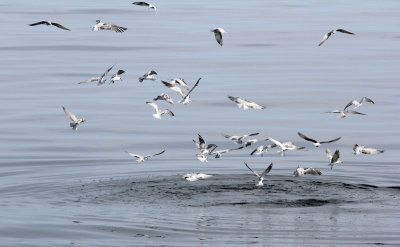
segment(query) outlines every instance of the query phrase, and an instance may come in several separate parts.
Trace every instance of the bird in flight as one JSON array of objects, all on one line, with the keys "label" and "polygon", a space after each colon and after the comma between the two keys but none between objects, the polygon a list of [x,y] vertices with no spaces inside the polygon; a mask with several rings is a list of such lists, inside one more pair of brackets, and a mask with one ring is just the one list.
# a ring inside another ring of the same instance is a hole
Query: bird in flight
[{"label": "bird in flight", "polygon": [[358,108],[362,106],[363,102],[369,102],[373,104],[375,104],[374,101],[373,102],[370,98],[364,97],[359,101],[355,100],[350,101],[345,107],[344,110],[345,110],[352,105],[354,105],[354,109]]},{"label": "bird in flight", "polygon": [[172,104],[174,104],[173,100],[171,98],[168,94],[164,93],[161,94],[157,96],[157,97],[153,99],[155,101],[160,100],[164,100],[169,103]]},{"label": "bird in flight", "polygon": [[96,20],[96,24],[93,27],[93,31],[104,30],[112,30],[116,32],[123,32],[128,29],[127,28],[113,24],[110,24],[104,23],[100,20]]},{"label": "bird in flight", "polygon": [[183,98],[183,99],[178,102],[181,103],[185,105],[189,103],[191,100],[190,101],[190,96],[189,96],[192,91],[198,86],[199,82],[201,79],[200,77],[197,82],[195,84]]},{"label": "bird in flight", "polygon": [[76,130],[79,124],[85,122],[85,119],[83,118],[77,118],[76,115],[75,115],[69,111],[63,106],[62,107],[62,108],[67,116],[69,117],[72,122],[71,124],[70,122],[70,127],[74,130]]},{"label": "bird in flight", "polygon": [[326,155],[330,163],[331,169],[332,169],[335,164],[342,164],[343,162],[339,160],[340,156],[340,154],[339,150],[336,150],[334,154],[332,155],[329,149],[327,147],[326,150]]},{"label": "bird in flight", "polygon": [[227,33],[224,29],[220,28],[215,28],[210,31],[213,32],[215,36],[216,41],[220,44],[221,47],[223,44],[222,34],[225,33]]},{"label": "bird in flight", "polygon": [[240,136],[233,136],[225,134],[222,133],[223,136],[228,139],[233,141],[237,144],[240,145],[244,143],[244,139],[250,136],[254,136],[259,134],[260,133],[255,133],[247,134]]},{"label": "bird in flight", "polygon": [[153,10],[157,12],[157,8],[152,4],[145,2],[133,2],[132,4],[140,6],[146,6],[150,8],[151,9],[155,9]]},{"label": "bird in flight", "polygon": [[156,71],[152,70],[148,72],[147,73],[140,77],[139,78],[139,82],[143,82],[143,80],[154,80],[152,81],[156,80],[154,76],[155,75],[157,75]]},{"label": "bird in flight", "polygon": [[115,64],[109,68],[100,76],[96,77],[92,77],[84,81],[78,83],[78,84],[87,83],[89,82],[98,81],[97,85],[99,86],[100,85],[104,84],[106,82],[106,78],[105,77],[108,73],[115,65]]},{"label": "bird in flight", "polygon": [[151,106],[151,107],[155,109],[156,113],[151,115],[155,118],[160,119],[161,119],[161,115],[166,114],[170,114],[168,115],[174,116],[174,113],[171,111],[167,109],[165,110],[160,111],[157,105],[158,104],[156,104],[152,102],[147,102],[145,103]]},{"label": "bird in flight", "polygon": [[362,113],[352,110],[332,110],[334,111],[326,112],[324,113],[339,113],[338,118],[345,118],[346,116],[346,114],[352,114],[367,115],[367,114]]},{"label": "bird in flight", "polygon": [[335,32],[340,32],[348,34],[354,35],[354,33],[347,31],[343,29],[337,29],[333,30],[329,31],[331,32],[326,33],[321,41],[318,46],[321,46],[331,35],[337,33]]},{"label": "bird in flight", "polygon": [[258,104],[254,102],[244,99],[242,99],[238,97],[228,96],[229,99],[234,102],[238,104],[236,105],[241,109],[246,110],[250,108],[255,109],[265,109],[265,107]]},{"label": "bird in flight", "polygon": [[34,23],[28,25],[30,26],[43,25],[43,24],[48,26],[51,25],[52,25],[61,29],[71,31],[71,30],[58,23],[47,21],[41,21]]},{"label": "bird in flight", "polygon": [[332,140],[326,141],[320,141],[320,142],[310,138],[306,136],[299,132],[298,131],[298,135],[303,139],[307,141],[308,141],[312,142],[315,147],[319,147],[321,144],[330,143],[337,141],[341,139],[341,137],[336,138]]},{"label": "bird in flight", "polygon": [[154,156],[163,154],[165,151],[164,149],[162,152],[151,155],[143,156],[131,153],[125,150],[126,153],[131,156],[135,158],[137,158],[136,162],[139,163],[143,162],[153,157]]},{"label": "bird in flight", "polygon": [[122,80],[123,79],[119,76],[124,73],[126,72],[123,70],[118,70],[116,74],[115,72],[114,76],[113,74],[110,80],[110,84],[115,82],[116,81]]},{"label": "bird in flight", "polygon": [[254,171],[248,166],[246,162],[244,162],[245,166],[258,177],[257,183],[254,185],[258,187],[265,185],[263,183],[264,178],[270,171],[272,169],[273,163],[271,162],[269,166],[265,169],[261,175],[260,175]]}]

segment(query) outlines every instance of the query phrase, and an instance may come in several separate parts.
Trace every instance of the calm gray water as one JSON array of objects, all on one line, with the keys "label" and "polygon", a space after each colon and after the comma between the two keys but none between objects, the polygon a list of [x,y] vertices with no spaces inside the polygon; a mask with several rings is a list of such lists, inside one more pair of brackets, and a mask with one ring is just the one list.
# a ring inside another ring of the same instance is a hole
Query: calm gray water
[{"label": "calm gray water", "polygon": [[[304,246],[349,246],[400,245],[400,221],[399,102],[400,22],[398,1],[219,1],[155,1],[159,14],[146,8],[119,1],[17,1],[5,0],[0,3],[0,54],[0,93],[0,151],[0,246]],[[279,140],[290,140],[307,149],[289,152],[282,158],[274,150],[259,158],[248,155],[257,145],[202,163],[194,157],[197,151],[192,141],[200,133],[208,143],[215,143],[221,148],[236,147],[220,134],[241,134],[260,132],[259,138],[272,137]],[[190,105],[158,103],[161,108],[170,108],[176,117],[151,118],[154,110],[144,103],[165,91],[178,101],[177,94],[164,87],[160,81],[182,76],[191,86],[201,76],[200,85],[193,93]],[[327,145],[331,150],[340,149],[343,164],[330,171],[325,154],[325,147],[316,148],[296,135],[298,131],[323,141],[342,136],[340,141]],[[115,63],[115,69],[125,69],[124,80],[113,85],[76,84],[90,77],[99,75]],[[368,116],[353,115],[343,119],[322,112],[343,108],[346,103],[364,96],[372,98],[377,104],[366,104],[358,110]],[[244,160],[257,171],[261,171],[272,161],[274,165],[262,188],[254,188],[255,178],[243,164]],[[239,110],[226,95],[240,96],[266,106],[266,110]],[[127,27],[127,32],[90,31],[97,19]],[[298,165],[315,167],[322,171],[323,176],[295,178],[292,174]],[[386,150],[384,154],[372,156],[351,154],[354,143]],[[61,105],[87,121],[72,132]],[[139,165],[123,151],[141,154],[157,153],[164,149],[166,153]],[[187,172],[201,172],[215,175],[207,180],[188,182],[180,177]],[[323,35],[334,28],[343,28],[357,35],[335,34],[321,47],[317,46]],[[50,20],[71,28],[70,32],[52,27],[27,25],[40,20]],[[226,29],[223,48],[217,44],[209,29],[219,27]],[[139,83],[137,78],[152,69],[158,72],[157,80]]]}]

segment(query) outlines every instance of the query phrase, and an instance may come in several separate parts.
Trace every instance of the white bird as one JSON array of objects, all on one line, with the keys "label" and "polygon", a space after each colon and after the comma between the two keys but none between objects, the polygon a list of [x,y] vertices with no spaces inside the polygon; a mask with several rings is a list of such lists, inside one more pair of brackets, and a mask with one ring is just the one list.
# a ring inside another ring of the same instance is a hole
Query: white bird
[{"label": "white bird", "polygon": [[335,29],[337,30],[333,30],[325,34],[323,38],[319,44],[320,47],[331,35],[337,33],[335,32],[340,32],[348,34],[354,35],[354,33],[347,31],[343,29]]},{"label": "white bird", "polygon": [[113,24],[110,24],[104,23],[100,20],[96,20],[96,24],[93,27],[93,31],[104,30],[112,30],[116,32],[123,32],[128,29],[127,28]]},{"label": "white bird", "polygon": [[317,169],[311,167],[307,168],[303,168],[299,165],[296,170],[295,170],[293,174],[297,177],[298,176],[302,176],[306,174],[317,175],[322,175],[322,173]]},{"label": "white bird", "polygon": [[157,8],[152,4],[145,2],[133,2],[132,4],[140,6],[146,6],[152,9],[157,12]]},{"label": "white bird", "polygon": [[275,144],[279,147],[280,147],[280,150],[277,152],[279,152],[281,156],[285,156],[285,152],[288,150],[300,150],[306,148],[304,147],[299,147],[295,146],[292,142],[284,142],[282,143],[270,137],[269,137],[265,140],[269,140]]},{"label": "white bird", "polygon": [[139,163],[143,162],[149,159],[154,156],[162,154],[166,151],[164,149],[162,152],[151,155],[143,156],[131,153],[125,150],[126,153],[131,156],[135,158],[137,158],[136,162]]},{"label": "white bird", "polygon": [[271,161],[270,165],[264,170],[264,172],[260,175],[254,171],[248,166],[246,162],[244,162],[244,163],[249,170],[255,174],[258,178],[258,180],[256,184],[254,185],[257,186],[263,186],[263,182],[265,175],[269,173],[272,168],[273,164]]},{"label": "white bird", "polygon": [[79,124],[85,122],[85,119],[83,118],[77,118],[76,115],[75,115],[69,111],[63,106],[62,107],[62,108],[67,116],[69,117],[72,122],[71,124],[70,122],[70,127],[74,130],[76,130]]},{"label": "white bird", "polygon": [[159,119],[161,119],[161,115],[166,114],[170,114],[168,115],[174,116],[174,113],[168,109],[160,111],[157,105],[158,104],[156,104],[152,102],[146,102],[146,104],[147,104],[154,108],[156,112],[155,114],[152,114],[153,117]]},{"label": "white bird", "polygon": [[99,83],[96,85],[101,85],[105,83],[106,82],[106,78],[105,77],[108,73],[115,65],[115,64],[109,68],[100,76],[96,77],[92,77],[84,81],[79,82],[78,84],[86,83],[96,81]]},{"label": "white bird", "polygon": [[185,105],[189,103],[191,100],[190,101],[190,96],[189,96],[192,91],[198,86],[199,82],[201,79],[200,77],[197,82],[195,84],[189,91],[182,100],[179,101],[179,103],[181,103]]},{"label": "white bird", "polygon": [[52,25],[61,29],[70,31],[71,30],[67,28],[60,24],[54,22],[46,21],[41,21],[34,23],[28,25],[30,26],[43,25],[41,24],[48,25],[46,26]]},{"label": "white bird", "polygon": [[258,142],[258,139],[251,139],[249,140],[245,140],[243,144],[243,147],[247,147],[250,146],[255,143]]},{"label": "white bird", "polygon": [[345,118],[346,116],[346,114],[353,114],[366,115],[368,114],[361,113],[356,111],[350,110],[332,110],[334,111],[326,112],[324,113],[336,113],[340,114],[338,116],[338,118]]},{"label": "white bird", "polygon": [[152,81],[156,80],[154,75],[158,75],[157,74],[154,70],[152,70],[148,72],[147,73],[140,77],[139,78],[139,82],[143,82],[143,80],[154,80]]},{"label": "white bird", "polygon": [[255,133],[247,134],[240,136],[233,136],[221,133],[224,137],[235,142],[235,143],[239,145],[244,143],[244,139],[250,136],[254,136],[259,134],[260,133]]},{"label": "white bird", "polygon": [[197,153],[197,159],[202,162],[208,162],[208,156],[204,154],[199,153],[198,155]]},{"label": "white bird", "polygon": [[340,154],[339,150],[336,150],[333,156],[332,155],[329,149],[327,147],[326,150],[326,155],[330,163],[331,169],[332,169],[335,164],[342,164],[343,162],[339,160],[340,156]]},{"label": "white bird", "polygon": [[196,181],[202,179],[206,179],[213,176],[214,175],[210,175],[202,173],[189,173],[184,175],[181,177],[187,180],[193,182],[191,181]]},{"label": "white bird", "polygon": [[330,143],[337,141],[341,139],[341,137],[336,138],[332,140],[326,141],[320,141],[320,142],[305,136],[305,135],[301,134],[303,133],[298,132],[298,135],[303,139],[307,141],[313,142],[312,143],[315,147],[319,147],[321,144]]},{"label": "white bird", "polygon": [[357,155],[361,153],[366,154],[379,154],[384,152],[384,150],[380,150],[373,148],[367,148],[364,146],[360,146],[357,144],[355,144],[353,148],[354,153],[352,154]]},{"label": "white bird", "polygon": [[121,80],[123,79],[119,76],[124,73],[126,72],[123,70],[118,70],[116,74],[115,72],[114,76],[113,74],[110,80],[110,84],[115,82],[116,81]]},{"label": "white bird", "polygon": [[221,47],[223,44],[222,34],[225,33],[227,33],[224,29],[220,28],[215,28],[210,31],[213,32],[215,36],[216,41],[220,44]]},{"label": "white bird", "polygon": [[228,96],[229,99],[237,104],[240,109],[242,109],[246,110],[250,108],[257,109],[265,109],[265,107],[258,104],[254,102],[244,99],[242,99],[238,97]]},{"label": "white bird", "polygon": [[182,91],[175,83],[175,81],[171,82],[161,81],[163,84],[172,90],[180,94],[183,99],[185,96],[185,95]]},{"label": "white bird", "polygon": [[156,101],[159,100],[164,100],[169,103],[172,104],[174,104],[173,100],[171,98],[168,94],[164,93],[161,94],[152,100]]},{"label": "white bird", "polygon": [[193,141],[198,149],[199,149],[200,153],[200,154],[207,155],[211,154],[217,147],[217,145],[213,144],[209,144],[207,145],[205,141],[199,133],[198,136],[199,142],[196,142],[194,139]]},{"label": "white bird", "polygon": [[224,152],[225,153],[235,150],[238,150],[243,148],[243,146],[240,147],[232,149],[226,149],[214,151],[210,154],[214,155],[215,158],[220,158]]},{"label": "white bird", "polygon": [[357,100],[353,100],[348,103],[345,107],[344,110],[346,110],[349,106],[354,105],[354,109],[358,108],[362,106],[363,102],[369,102],[373,104],[376,104],[372,100],[366,97],[363,97],[360,101],[359,103]]},{"label": "white bird", "polygon": [[178,84],[184,88],[188,90],[189,90],[189,88],[187,84],[184,80],[185,79],[179,78],[174,78],[170,80],[170,83],[174,84]]},{"label": "white bird", "polygon": [[250,155],[261,155],[263,158],[263,154],[267,152],[271,149],[275,147],[277,147],[277,145],[275,144],[271,144],[269,145],[265,145],[267,146],[261,145],[259,146],[250,153]]}]

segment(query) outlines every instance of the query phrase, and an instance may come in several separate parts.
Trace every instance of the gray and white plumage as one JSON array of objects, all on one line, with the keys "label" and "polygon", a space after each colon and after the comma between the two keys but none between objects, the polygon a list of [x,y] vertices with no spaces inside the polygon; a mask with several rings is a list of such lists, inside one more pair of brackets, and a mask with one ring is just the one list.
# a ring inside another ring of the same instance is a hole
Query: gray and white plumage
[{"label": "gray and white plumage", "polygon": [[213,175],[206,174],[202,173],[189,173],[184,175],[181,177],[187,180],[193,182],[191,181],[203,180],[201,179],[206,179],[213,176]]},{"label": "gray and white plumage", "polygon": [[140,6],[146,6],[151,9],[155,9],[153,10],[157,12],[157,8],[152,4],[145,2],[133,2],[132,4]]},{"label": "gray and white plumage", "polygon": [[299,132],[298,131],[298,135],[303,139],[307,141],[313,142],[311,143],[316,147],[318,147],[323,144],[327,143],[331,143],[337,141],[341,139],[341,137],[336,138],[332,140],[326,141],[318,141],[308,137]]},{"label": "gray and white plumage", "polygon": [[311,167],[307,168],[303,168],[299,165],[296,170],[295,170],[293,174],[296,176],[302,176],[306,174],[315,175],[322,175],[322,173],[317,169]]},{"label": "gray and white plumage", "polygon": [[227,153],[234,150],[238,150],[243,148],[243,146],[240,147],[231,149],[229,149],[217,150],[212,152],[211,154],[214,155],[215,158],[219,158],[223,155],[221,154]]},{"label": "gray and white plumage", "polygon": [[271,149],[275,147],[277,147],[277,145],[275,144],[271,144],[267,145],[261,145],[259,146],[250,153],[250,155],[261,155],[263,158],[264,153],[268,152]]},{"label": "gray and white plumage", "polygon": [[343,29],[337,29],[333,30],[329,31],[331,32],[326,33],[321,41],[318,46],[321,46],[326,40],[330,38],[331,35],[337,33],[335,32],[340,32],[348,34],[354,35],[354,33],[347,31]]},{"label": "gray and white plumage", "polygon": [[110,85],[111,83],[115,83],[115,81],[118,81],[123,79],[119,76],[124,73],[126,72],[123,70],[118,70],[117,73],[113,74],[110,80]]},{"label": "gray and white plumage", "polygon": [[223,33],[227,33],[224,29],[220,28],[215,28],[210,31],[213,32],[215,36],[215,38],[218,43],[221,47],[223,44],[223,40],[222,35]]},{"label": "gray and white plumage", "polygon": [[152,81],[156,80],[154,75],[157,75],[157,72],[153,70],[152,70],[148,72],[143,75],[144,76],[139,77],[139,82],[143,82],[143,80],[154,80]]},{"label": "gray and white plumage", "polygon": [[137,158],[136,162],[139,163],[143,162],[151,158],[151,157],[163,154],[166,151],[164,150],[159,153],[158,153],[151,155],[143,156],[131,153],[125,150],[126,153],[131,156],[135,158]]},{"label": "gray and white plumage", "polygon": [[285,152],[289,150],[301,150],[305,148],[306,147],[298,147],[291,142],[290,141],[286,142],[280,142],[270,137],[268,137],[267,140],[269,140],[278,146],[281,149],[277,152],[279,152],[281,156],[285,156]]},{"label": "gray and white plumage", "polygon": [[244,162],[245,166],[254,174],[258,177],[257,184],[256,182],[255,186],[263,186],[263,182],[264,178],[270,171],[272,169],[273,163],[271,162],[269,166],[265,169],[261,175],[260,175],[256,172],[254,171],[248,166],[246,162]]},{"label": "gray and white plumage", "polygon": [[121,33],[122,32],[123,32],[128,29],[127,28],[113,24],[104,23],[100,20],[96,20],[96,24],[94,25],[92,30],[94,31],[103,30],[110,30]]},{"label": "gray and white plumage", "polygon": [[168,94],[164,93],[163,93],[159,95],[152,100],[156,101],[159,100],[163,100],[171,104],[174,104],[173,100],[171,98]]},{"label": "gray and white plumage", "polygon": [[354,105],[354,106],[353,110],[354,109],[361,107],[364,102],[368,102],[374,104],[375,104],[374,101],[373,102],[370,98],[364,97],[359,101],[355,100],[350,101],[344,108],[344,110],[345,110],[352,105]]},{"label": "gray and white plumage", "polygon": [[43,24],[48,26],[51,25],[52,25],[61,29],[71,31],[71,30],[58,23],[47,21],[41,21],[34,23],[28,25],[30,26],[43,25]]},{"label": "gray and white plumage", "polygon": [[265,109],[265,107],[258,104],[254,102],[250,101],[246,99],[242,99],[238,97],[228,96],[229,99],[234,102],[238,104],[236,105],[241,109],[246,110],[250,108],[255,109]]},{"label": "gray and white plumage", "polygon": [[364,146],[360,146],[357,144],[355,144],[353,148],[353,154],[356,155],[361,154],[359,153],[368,154],[373,154],[371,155],[379,154],[384,152],[384,150],[381,150],[373,148],[367,148]]},{"label": "gray and white plumage", "polygon": [[189,90],[189,86],[187,84],[184,79],[180,78],[176,77],[178,78],[174,78],[170,80],[170,83],[175,84],[177,84],[181,86],[187,90]]},{"label": "gray and white plumage", "polygon": [[153,108],[157,112],[154,114],[152,114],[153,117],[159,119],[161,119],[161,115],[166,114],[170,114],[168,115],[174,116],[174,113],[168,109],[164,110],[159,110],[158,105],[153,102],[146,102],[146,104],[147,104]]},{"label": "gray and white plumage", "polygon": [[229,135],[221,133],[224,137],[235,142],[236,144],[240,145],[244,143],[245,138],[249,137],[250,136],[254,136],[259,134],[260,133],[255,133],[247,134],[239,136],[235,135]]},{"label": "gray and white plumage", "polygon": [[100,86],[98,85],[103,85],[106,81],[106,76],[111,70],[115,65],[115,64],[109,68],[101,75],[99,80],[98,81],[97,85]]},{"label": "gray and white plumage", "polygon": [[76,115],[67,110],[63,105],[62,108],[67,116],[69,117],[72,122],[71,124],[70,122],[70,127],[74,130],[76,130],[79,124],[85,122],[85,119],[84,118],[80,118],[76,117]]},{"label": "gray and white plumage", "polygon": [[182,92],[181,88],[178,87],[175,83],[175,81],[171,82],[161,81],[163,84],[172,90],[180,94],[183,99],[185,96],[186,95]]},{"label": "gray and white plumage", "polygon": [[208,146],[205,140],[204,140],[200,134],[198,134],[198,138],[199,142],[196,142],[194,139],[193,141],[198,149],[199,149],[200,153],[200,154],[209,155],[217,148],[217,145],[213,144],[208,144]]},{"label": "gray and white plumage", "polygon": [[342,164],[343,162],[339,160],[340,156],[340,154],[339,150],[336,150],[334,154],[332,155],[329,149],[327,147],[326,149],[326,156],[328,159],[330,163],[331,169],[332,169],[335,164]]},{"label": "gray and white plumage", "polygon": [[352,110],[332,110],[334,111],[326,112],[324,113],[335,113],[339,114],[338,117],[339,118],[345,118],[346,116],[346,114],[353,114],[366,115],[368,114],[366,114]]},{"label": "gray and white plumage", "polygon": [[178,102],[181,103],[185,105],[189,103],[191,100],[190,101],[190,96],[189,96],[192,91],[198,86],[199,82],[201,79],[200,77],[195,84],[188,92],[183,99]]}]

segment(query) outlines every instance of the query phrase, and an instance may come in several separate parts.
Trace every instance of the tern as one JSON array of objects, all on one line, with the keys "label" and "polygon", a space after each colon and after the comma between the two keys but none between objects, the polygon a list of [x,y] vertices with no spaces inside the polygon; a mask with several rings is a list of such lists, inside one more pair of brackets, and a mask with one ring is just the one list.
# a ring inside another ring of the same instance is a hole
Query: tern
[{"label": "tern", "polygon": [[161,81],[163,84],[172,90],[180,94],[184,99],[185,95],[182,91],[175,83],[175,81],[171,82]]},{"label": "tern", "polygon": [[200,153],[200,154],[204,155],[208,155],[212,153],[217,147],[217,145],[213,144],[211,144],[207,145],[205,141],[199,133],[198,136],[199,142],[196,142],[194,139],[193,141],[198,149],[199,149]]},{"label": "tern", "polygon": [[46,21],[41,21],[34,23],[28,25],[30,26],[43,25],[41,24],[48,25],[46,26],[52,25],[61,29],[71,31],[71,30],[67,28],[60,24],[54,22]]},{"label": "tern", "polygon": [[174,116],[174,113],[168,109],[160,111],[157,105],[158,104],[156,104],[152,102],[146,102],[146,104],[147,104],[154,108],[156,112],[155,114],[152,114],[153,117],[159,119],[161,119],[161,115],[166,114],[170,114],[168,115]]},{"label": "tern", "polygon": [[366,97],[364,97],[358,102],[357,100],[353,100],[348,103],[345,107],[344,110],[346,110],[349,106],[354,105],[354,109],[358,108],[362,106],[363,102],[369,102],[373,104],[376,104],[372,100]]},{"label": "tern", "polygon": [[336,138],[332,140],[326,141],[322,141],[320,142],[305,136],[305,135],[301,134],[303,133],[298,132],[298,135],[303,139],[307,141],[308,141],[312,142],[315,147],[319,147],[321,144],[330,143],[337,141],[341,139],[341,137]]},{"label": "tern", "polygon": [[303,168],[299,165],[296,170],[295,170],[293,174],[297,177],[298,176],[302,176],[306,174],[317,175],[322,175],[322,173],[317,169],[311,167],[307,168]]},{"label": "tern", "polygon": [[337,30],[333,30],[325,34],[323,38],[319,44],[320,47],[331,35],[337,33],[335,32],[340,32],[348,34],[354,35],[354,33],[347,31],[343,29],[335,29]]},{"label": "tern", "polygon": [[330,163],[331,169],[332,169],[335,164],[342,164],[343,162],[339,160],[340,156],[340,154],[339,150],[336,150],[333,156],[332,155],[329,149],[327,147],[326,149],[326,156],[328,159]]},{"label": "tern", "polygon": [[254,136],[259,134],[260,133],[255,133],[247,134],[240,136],[233,136],[225,134],[222,133],[223,136],[228,139],[233,141],[237,144],[239,145],[244,143],[244,139],[248,137],[249,136]]},{"label": "tern", "polygon": [[179,103],[181,103],[185,105],[189,103],[191,100],[190,101],[190,96],[189,96],[192,91],[198,86],[199,82],[201,79],[200,77],[197,82],[195,84],[189,91],[182,100],[179,101]]},{"label": "tern", "polygon": [[367,148],[364,146],[360,146],[357,144],[355,144],[353,148],[354,153],[352,154],[357,155],[361,153],[366,154],[379,154],[384,152],[384,150],[380,150],[373,148]]},{"label": "tern", "polygon": [[131,156],[135,158],[137,158],[136,162],[139,163],[143,162],[149,159],[154,156],[163,154],[165,151],[164,149],[162,152],[151,155],[143,156],[131,153],[125,150],[126,153]]},{"label": "tern", "polygon": [[172,104],[174,104],[173,100],[171,98],[168,94],[164,93],[161,94],[152,100],[156,101],[159,100],[164,100],[169,103]]},{"label": "tern", "polygon": [[100,20],[96,20],[96,25],[93,26],[93,31],[104,30],[112,30],[116,32],[123,32],[128,29],[127,28],[113,24],[110,24],[104,23]]},{"label": "tern", "polygon": [[279,152],[281,156],[285,156],[285,152],[288,150],[300,150],[306,148],[304,147],[299,147],[295,146],[292,142],[284,142],[282,143],[270,137],[266,139],[269,140],[275,144],[279,147],[280,147],[280,150],[277,152]]},{"label": "tern", "polygon": [[352,110],[332,110],[334,111],[326,112],[324,113],[339,113],[338,118],[345,118],[346,116],[346,114],[353,114],[366,115],[368,114],[366,114]]},{"label": "tern", "polygon": [[263,158],[263,154],[267,152],[271,149],[275,147],[277,147],[277,145],[275,144],[271,144],[269,145],[264,146],[262,145],[259,146],[250,153],[250,155],[261,155]]},{"label": "tern", "polygon": [[257,109],[265,109],[265,107],[258,104],[254,102],[246,100],[247,99],[242,99],[238,97],[228,96],[229,99],[237,104],[240,109],[242,109],[246,110],[250,108]]},{"label": "tern", "polygon": [[150,8],[151,9],[155,9],[153,10],[157,12],[157,8],[152,4],[145,2],[133,2],[132,4],[140,6],[146,6]]},{"label": "tern", "polygon": [[193,182],[191,181],[196,181],[202,179],[206,179],[213,176],[214,175],[210,175],[202,173],[189,173],[184,175],[181,177],[187,180]]},{"label": "tern", "polygon": [[152,70],[148,72],[147,73],[140,77],[139,78],[139,82],[143,82],[143,80],[154,80],[152,81],[156,80],[154,76],[154,75],[158,75],[157,74],[154,70]]},{"label": "tern", "polygon": [[185,79],[179,78],[175,78],[171,79],[169,83],[176,84],[174,83],[178,84],[184,88],[188,90],[189,90],[189,88],[187,84],[184,80]]},{"label": "tern", "polygon": [[69,111],[63,106],[62,107],[62,108],[67,116],[69,117],[72,122],[71,124],[70,122],[70,127],[74,130],[76,130],[79,124],[85,122],[85,119],[83,118],[77,118],[76,115],[75,115]]},{"label": "tern", "polygon": [[91,82],[96,81],[98,81],[98,86],[104,84],[106,82],[106,78],[105,77],[108,73],[115,65],[115,64],[109,68],[100,76],[96,77],[92,77],[84,81],[77,83],[79,84]]},{"label": "tern", "polygon": [[215,158],[220,158],[224,152],[225,153],[235,150],[238,150],[243,148],[243,146],[240,147],[232,149],[226,149],[214,151],[210,154],[214,155]]},{"label": "tern", "polygon": [[115,72],[114,76],[113,74],[110,80],[110,84],[115,82],[116,81],[122,80],[123,79],[119,76],[124,73],[126,72],[123,70],[118,70],[116,74]]},{"label": "tern", "polygon": [[254,171],[248,166],[246,162],[244,162],[244,163],[249,170],[255,174],[258,178],[258,180],[256,184],[254,185],[259,187],[262,186],[263,186],[263,181],[265,176],[269,173],[272,168],[273,164],[271,161],[270,165],[264,170],[264,172],[260,175]]},{"label": "tern", "polygon": [[227,33],[224,29],[220,28],[215,28],[210,31],[213,32],[215,36],[216,41],[220,44],[221,47],[223,44],[222,34],[225,33]]}]

